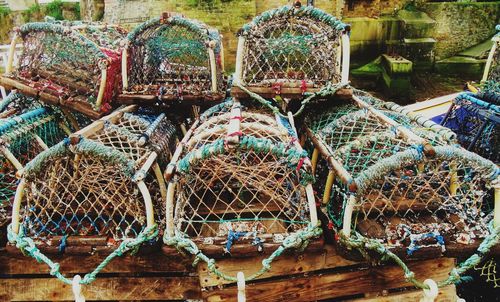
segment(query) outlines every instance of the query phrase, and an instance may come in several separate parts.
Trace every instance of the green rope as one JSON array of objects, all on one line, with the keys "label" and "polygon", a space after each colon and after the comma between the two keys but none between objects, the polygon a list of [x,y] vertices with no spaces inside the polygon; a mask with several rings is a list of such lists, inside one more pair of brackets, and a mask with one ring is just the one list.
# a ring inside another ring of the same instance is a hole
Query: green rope
[{"label": "green rope", "polygon": [[[343,232],[339,232],[339,241],[344,245],[350,249],[355,249],[359,251],[365,259],[370,260],[370,257],[367,251],[374,251],[382,256],[381,261],[386,261],[391,260],[393,261],[402,268],[406,280],[421,289],[428,289],[428,286],[416,279],[415,275],[403,261],[396,255],[386,248],[383,243],[375,239],[366,238],[357,232],[353,232],[348,238]],[[490,234],[486,236],[474,254],[451,271],[447,279],[438,282],[438,287],[443,287],[460,282],[464,273],[478,265],[492,248],[500,242],[500,226],[494,228],[492,220],[490,227]]]},{"label": "green rope", "polygon": [[[301,101],[301,106],[298,111],[293,114],[293,117],[297,117],[304,111],[307,104],[313,100],[318,98],[322,98],[334,95],[337,91],[350,85],[347,83],[339,83],[335,84],[329,83],[320,90],[314,93],[310,94],[305,98]],[[262,97],[258,94],[251,91],[241,84],[239,83],[232,83],[236,86],[248,94],[252,98],[270,109],[273,113],[285,118],[288,118],[288,116],[281,113],[279,108],[275,106],[272,102]]]},{"label": "green rope", "polygon": [[[156,224],[150,227],[147,227],[138,234],[136,238],[128,238],[122,241],[118,248],[106,257],[92,272],[85,275],[80,282],[80,284],[88,285],[94,281],[99,273],[115,258],[129,252],[133,255],[137,252],[140,246],[145,242],[155,239],[158,235],[158,229]],[[61,281],[69,285],[72,285],[72,280],[64,276],[60,271],[60,265],[47,257],[37,248],[33,239],[26,236],[23,227],[21,226],[18,235],[12,229],[11,223],[8,227],[8,240],[21,250],[24,254],[32,257],[40,263],[44,263],[49,266],[51,275],[57,278]]]},{"label": "green rope", "polygon": [[[261,269],[257,272],[245,278],[246,281],[254,280],[270,270],[273,261],[287,250],[295,249],[301,251],[305,250],[311,239],[316,238],[322,234],[322,230],[319,224],[315,226],[310,223],[307,227],[289,235],[284,240],[278,249],[277,249],[268,257],[263,260]],[[208,270],[215,275],[227,281],[236,282],[238,278],[226,274],[218,269],[217,268],[215,260],[210,258],[203,253],[192,240],[188,238],[183,234],[177,234],[170,238],[165,232],[164,241],[165,244],[176,247],[180,251],[186,251],[195,257],[193,264],[194,267],[201,261],[207,263]]]}]

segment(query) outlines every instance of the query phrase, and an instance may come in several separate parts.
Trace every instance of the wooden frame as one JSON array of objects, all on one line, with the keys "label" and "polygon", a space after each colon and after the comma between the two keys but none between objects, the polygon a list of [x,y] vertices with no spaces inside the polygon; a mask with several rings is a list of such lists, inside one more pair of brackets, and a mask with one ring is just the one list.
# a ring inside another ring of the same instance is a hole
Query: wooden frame
[{"label": "wooden frame", "polygon": [[481,81],[481,82],[485,82],[488,78],[490,70],[493,60],[496,51],[499,46],[500,42],[500,35],[497,35],[492,38],[493,44],[488,56],[486,63]]}]

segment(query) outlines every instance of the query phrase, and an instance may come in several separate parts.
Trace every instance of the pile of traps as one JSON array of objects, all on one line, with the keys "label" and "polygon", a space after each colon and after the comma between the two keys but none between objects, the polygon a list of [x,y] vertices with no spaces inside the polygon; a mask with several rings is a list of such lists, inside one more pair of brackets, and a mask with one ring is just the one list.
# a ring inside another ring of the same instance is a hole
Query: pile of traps
[{"label": "pile of traps", "polygon": [[[0,227],[7,227],[8,251],[15,247],[50,267],[50,273],[67,284],[72,284],[78,300],[80,284],[90,284],[111,260],[128,252],[159,251],[178,258],[180,250],[193,257],[195,264],[206,261],[208,270],[219,278],[233,282],[238,279],[219,270],[213,259],[265,255],[261,269],[243,278],[250,281],[271,270],[271,263],[284,252],[322,249],[325,242],[334,244],[345,257],[379,262],[393,260],[403,268],[406,279],[422,289],[430,286],[419,282],[403,261],[410,258],[471,257],[437,285],[442,287],[459,281],[464,272],[475,266],[500,241],[500,170],[494,162],[498,162],[498,52],[491,51],[489,80],[481,92],[460,94],[445,118],[444,127],[392,103],[386,103],[349,86],[349,26],[320,10],[297,2],[262,14],[240,29],[234,83],[230,97],[226,97],[222,40],[218,31],[199,22],[168,13],[140,25],[125,37],[126,32],[118,27],[101,24],[50,20],[23,25],[17,32],[24,44],[18,66],[14,69],[12,53],[7,73],[0,80],[1,84],[16,90],[0,103]],[[102,255],[104,260],[90,273],[68,279],[52,259],[54,254]],[[493,261],[482,267],[482,273],[496,280]],[[179,142],[176,138],[177,124],[185,136]],[[490,158],[484,158],[456,144]]]}]

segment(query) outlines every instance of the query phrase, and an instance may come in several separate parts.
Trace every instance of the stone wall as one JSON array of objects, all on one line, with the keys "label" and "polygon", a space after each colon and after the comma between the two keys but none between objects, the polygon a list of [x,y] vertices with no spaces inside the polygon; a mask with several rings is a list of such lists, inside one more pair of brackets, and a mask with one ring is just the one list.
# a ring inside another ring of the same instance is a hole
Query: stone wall
[{"label": "stone wall", "polygon": [[500,2],[487,2],[465,3],[454,2],[428,3],[424,4],[418,7],[425,12],[436,21],[434,37],[437,41],[434,49],[436,60],[443,59],[454,55],[491,37],[495,31],[495,25],[499,23],[500,19]]}]

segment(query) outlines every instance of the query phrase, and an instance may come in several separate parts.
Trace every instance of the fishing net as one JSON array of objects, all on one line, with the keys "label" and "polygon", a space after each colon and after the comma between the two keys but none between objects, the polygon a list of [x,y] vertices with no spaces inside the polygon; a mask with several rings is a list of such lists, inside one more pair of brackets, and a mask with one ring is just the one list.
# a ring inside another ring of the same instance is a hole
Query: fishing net
[{"label": "fishing net", "polygon": [[100,47],[105,48],[112,49],[118,51],[120,50],[122,40],[126,37],[127,31],[123,28],[117,25],[103,23],[99,22],[73,21],[62,20],[60,21],[48,16],[45,17],[45,21],[54,24],[58,24],[72,29],[77,31]]},{"label": "fishing net", "polygon": [[[299,235],[311,238],[317,236],[317,225],[311,226],[315,219],[315,203],[311,185],[310,165],[306,153],[297,142],[296,134],[286,120],[255,110],[243,110],[238,102],[234,102],[229,113],[226,106],[219,106],[222,112],[217,113],[213,110],[202,116],[203,122],[194,125],[177,150],[178,158],[174,155],[172,162],[177,166],[170,178],[169,190],[174,189],[173,194],[168,196],[167,205],[167,229],[165,243],[172,245],[183,246],[201,260],[207,261],[205,254],[216,257],[229,253],[273,252],[272,258],[276,257],[288,248],[298,248],[306,242],[290,238]],[[292,246],[284,243],[291,240],[296,243]],[[232,278],[214,270],[224,278]],[[197,249],[203,252],[198,256]],[[260,274],[269,269],[267,266]]]},{"label": "fishing net", "polygon": [[443,120],[442,124],[457,133],[458,140],[463,147],[467,149],[475,152],[497,163],[500,163],[500,126],[500,107],[480,100],[476,96],[469,93],[463,93],[456,97],[448,112]]},{"label": "fishing net", "polygon": [[18,91],[13,91],[5,98],[0,101],[0,119],[5,119],[9,117],[17,115],[36,108],[42,107],[42,103],[41,103],[35,98],[29,97],[17,92]]},{"label": "fishing net", "polygon": [[256,87],[266,87],[278,90],[282,88],[295,88],[302,93],[313,91],[324,86],[328,83],[339,83],[341,79],[340,70],[340,36],[348,30],[346,25],[332,16],[318,9],[311,6],[296,7],[292,6],[285,6],[280,8],[265,12],[243,27],[239,34],[244,40],[244,46],[238,49],[238,58],[242,63],[242,68],[240,75],[236,75],[247,88]]},{"label": "fishing net", "polygon": [[498,259],[493,258],[488,260],[480,266],[475,266],[475,270],[479,272],[480,276],[484,277],[484,279],[492,284],[494,288],[496,288],[500,287],[500,279],[497,275],[497,267]]},{"label": "fishing net", "polygon": [[3,78],[2,83],[8,87],[13,87],[30,96],[37,96],[43,101],[56,105],[62,105],[69,109],[79,111],[93,118],[97,118],[111,109],[111,102],[117,90],[120,79],[120,52],[102,47],[73,28],[54,23],[39,22],[22,25],[18,34],[22,38],[23,50],[19,60],[19,65],[15,71]]},{"label": "fishing net", "polygon": [[7,119],[0,120],[0,141],[1,145],[0,162],[0,228],[3,233],[10,217],[12,203],[18,183],[17,172],[21,169],[31,160],[48,146],[52,146],[64,138],[66,134],[63,129],[67,127],[61,117],[45,108],[39,108],[19,115],[13,116]]},{"label": "fishing net", "polygon": [[225,87],[222,62],[222,45],[218,31],[200,22],[181,17],[165,14],[160,18],[155,18],[136,27],[128,36],[127,56],[128,60],[127,79],[121,99],[129,97],[136,99],[139,94],[160,104],[167,100],[222,100],[225,93]]}]

